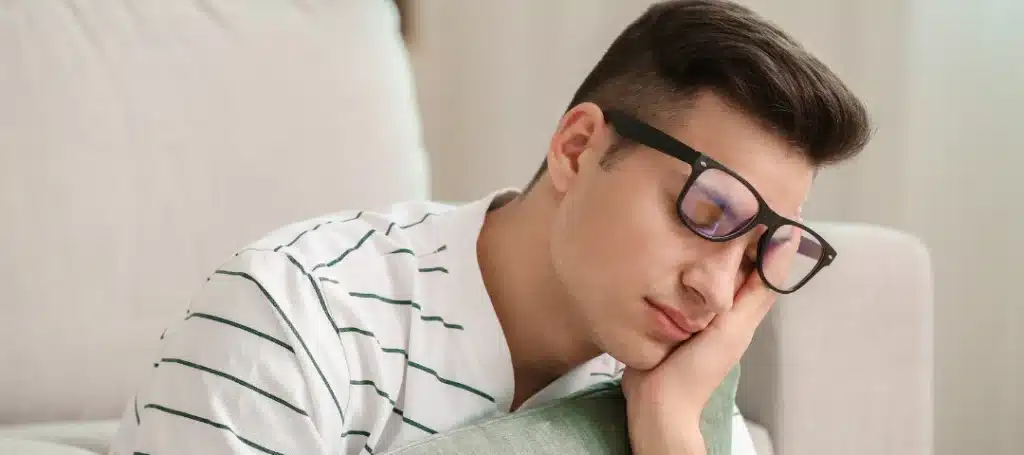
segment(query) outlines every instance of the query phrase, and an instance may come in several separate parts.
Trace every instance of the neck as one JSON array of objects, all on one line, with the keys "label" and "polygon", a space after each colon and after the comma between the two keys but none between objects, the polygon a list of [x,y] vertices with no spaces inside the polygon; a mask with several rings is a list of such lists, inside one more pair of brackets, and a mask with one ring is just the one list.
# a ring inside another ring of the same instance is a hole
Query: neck
[{"label": "neck", "polygon": [[554,274],[549,249],[549,230],[556,206],[554,198],[540,187],[536,187],[527,195],[523,195],[487,214],[478,243],[478,256],[484,281],[508,343],[515,373],[517,404],[575,367],[600,354],[581,325],[573,317],[569,297]]}]

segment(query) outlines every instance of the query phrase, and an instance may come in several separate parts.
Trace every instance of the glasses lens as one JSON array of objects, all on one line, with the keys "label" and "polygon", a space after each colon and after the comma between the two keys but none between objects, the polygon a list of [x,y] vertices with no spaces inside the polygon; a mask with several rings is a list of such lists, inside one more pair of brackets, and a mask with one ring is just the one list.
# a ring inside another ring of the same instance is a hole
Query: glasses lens
[{"label": "glasses lens", "polygon": [[774,231],[764,247],[761,265],[765,280],[774,287],[787,292],[793,290],[812,273],[822,259],[824,249],[817,237],[794,225],[783,225]]},{"label": "glasses lens", "polygon": [[700,174],[687,191],[680,202],[680,211],[685,223],[698,234],[711,239],[725,237],[742,229],[756,216],[759,208],[758,200],[751,190],[739,180],[728,173],[717,169],[708,169]]}]

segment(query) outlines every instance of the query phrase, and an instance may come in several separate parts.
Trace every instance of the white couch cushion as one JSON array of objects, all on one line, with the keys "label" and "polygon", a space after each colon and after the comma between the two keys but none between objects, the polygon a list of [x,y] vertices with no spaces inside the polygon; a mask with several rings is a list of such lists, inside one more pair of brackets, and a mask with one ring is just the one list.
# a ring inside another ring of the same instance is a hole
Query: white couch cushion
[{"label": "white couch cushion", "polygon": [[[40,424],[27,424],[8,426],[0,426],[0,438],[38,441],[61,446],[72,447],[95,453],[105,453],[109,447],[117,430],[119,420],[107,420],[105,421],[55,422]],[[0,449],[0,454],[8,454]]]},{"label": "white couch cushion", "polygon": [[929,253],[920,240],[908,234],[877,226],[847,223],[816,223],[810,225],[838,249],[837,260],[800,291],[780,299],[758,331],[743,360],[743,370],[737,401],[745,416],[764,425],[771,434],[776,452],[787,455],[920,454],[932,454],[932,330],[933,310],[932,277]]},{"label": "white couch cushion", "polygon": [[412,81],[392,2],[376,0],[245,0],[89,2],[52,0],[9,0],[0,13],[0,211],[0,288],[0,320],[0,423],[63,419],[109,418],[119,415],[166,322],[183,312],[189,298],[209,272],[241,245],[284,223],[343,208],[359,207],[427,197],[427,174]]},{"label": "white couch cushion", "polygon": [[93,452],[74,447],[45,442],[27,440],[0,438],[0,454],[21,455],[96,455]]}]

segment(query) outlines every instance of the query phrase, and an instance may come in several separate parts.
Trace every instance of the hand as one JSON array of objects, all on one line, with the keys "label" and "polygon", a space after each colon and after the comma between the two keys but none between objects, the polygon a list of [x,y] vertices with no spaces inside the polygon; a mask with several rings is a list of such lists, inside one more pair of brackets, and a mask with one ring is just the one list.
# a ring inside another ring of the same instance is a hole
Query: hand
[{"label": "hand", "polygon": [[[654,369],[643,371],[627,368],[623,375],[622,386],[626,399],[630,438],[637,455],[668,454],[705,454],[704,442],[699,429],[700,415],[711,395],[741,358],[749,346],[756,329],[774,304],[777,295],[764,284],[756,271],[750,275],[737,293],[731,311],[717,315],[707,328],[679,346]],[[788,267],[789,259],[776,263],[781,267]],[[785,254],[793,254],[796,246],[791,246]]]}]

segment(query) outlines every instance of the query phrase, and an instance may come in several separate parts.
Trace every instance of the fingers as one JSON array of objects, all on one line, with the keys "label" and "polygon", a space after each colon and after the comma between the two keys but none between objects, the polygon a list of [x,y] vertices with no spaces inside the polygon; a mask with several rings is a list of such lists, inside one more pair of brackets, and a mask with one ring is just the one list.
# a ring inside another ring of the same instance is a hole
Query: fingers
[{"label": "fingers", "polygon": [[797,253],[801,244],[803,232],[795,226],[785,226],[774,232],[771,238],[762,247],[760,260],[765,279],[780,288],[784,288],[791,284],[790,279]]},{"label": "fingers", "polygon": [[758,327],[773,305],[776,293],[767,287],[755,270],[747,279],[736,296],[734,304],[730,311],[717,315],[707,328],[682,344],[654,370],[673,378],[685,378],[691,383],[716,385],[741,358],[748,348]]},{"label": "fingers", "polygon": [[717,316],[729,319],[735,319],[751,332],[757,327],[771,309],[776,299],[776,294],[764,282],[755,270],[747,279],[736,296],[732,310],[727,313]]},{"label": "fingers", "polygon": [[[755,329],[766,316],[773,306],[777,298],[776,293],[764,283],[760,274],[755,270],[748,277],[736,295],[732,311],[733,317],[741,319],[751,330]],[[777,286],[784,287],[788,281],[801,240],[802,232],[794,228],[788,240],[776,245],[762,257],[763,269],[764,276]]]}]

